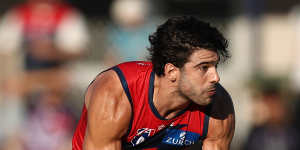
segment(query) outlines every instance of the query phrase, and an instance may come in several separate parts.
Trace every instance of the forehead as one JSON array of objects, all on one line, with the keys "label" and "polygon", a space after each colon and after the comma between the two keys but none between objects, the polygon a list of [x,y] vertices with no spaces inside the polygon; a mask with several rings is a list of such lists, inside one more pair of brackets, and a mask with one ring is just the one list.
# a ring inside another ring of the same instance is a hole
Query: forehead
[{"label": "forehead", "polygon": [[206,49],[201,48],[197,48],[190,56],[188,62],[194,63],[207,62],[205,61],[210,62],[214,62],[219,61],[219,57],[217,53],[214,51]]}]

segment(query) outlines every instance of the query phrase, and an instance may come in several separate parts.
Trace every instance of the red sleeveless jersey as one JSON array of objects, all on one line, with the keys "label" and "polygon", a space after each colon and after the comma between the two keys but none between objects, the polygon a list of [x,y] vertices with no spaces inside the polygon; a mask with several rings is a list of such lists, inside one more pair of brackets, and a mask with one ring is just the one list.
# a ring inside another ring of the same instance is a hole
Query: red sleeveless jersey
[{"label": "red sleeveless jersey", "polygon": [[61,3],[56,3],[47,5],[51,8],[47,11],[36,11],[35,8],[37,4],[33,3],[27,3],[17,7],[15,10],[17,11],[18,15],[21,20],[23,24],[23,30],[25,38],[30,38],[25,40],[30,40],[36,38],[45,38],[45,36],[54,36],[55,33],[59,25],[65,18],[70,12],[75,11],[69,5]]},{"label": "red sleeveless jersey", "polygon": [[[202,143],[202,141],[206,136],[208,128],[209,118],[204,112],[204,108],[195,104],[191,104],[188,108],[177,114],[177,116],[172,119],[166,119],[159,114],[153,103],[153,96],[155,75],[153,71],[152,64],[149,62],[135,61],[137,62],[128,62],[120,64],[112,68],[118,74],[120,81],[132,107],[132,117],[128,132],[122,139],[122,149],[145,149],[149,150],[170,149],[179,149],[187,147],[196,143]],[[81,150],[84,138],[87,120],[87,111],[84,105],[81,118],[74,135],[72,144],[73,146],[73,150]]]}]

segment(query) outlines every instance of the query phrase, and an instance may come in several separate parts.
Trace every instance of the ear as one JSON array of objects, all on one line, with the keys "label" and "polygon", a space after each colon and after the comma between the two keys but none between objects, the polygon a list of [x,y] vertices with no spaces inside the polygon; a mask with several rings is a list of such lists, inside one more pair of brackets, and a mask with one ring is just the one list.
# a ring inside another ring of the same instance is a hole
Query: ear
[{"label": "ear", "polygon": [[164,73],[167,78],[172,82],[174,82],[178,79],[177,78],[179,72],[179,68],[178,68],[172,64],[171,63],[167,63],[164,68]]}]

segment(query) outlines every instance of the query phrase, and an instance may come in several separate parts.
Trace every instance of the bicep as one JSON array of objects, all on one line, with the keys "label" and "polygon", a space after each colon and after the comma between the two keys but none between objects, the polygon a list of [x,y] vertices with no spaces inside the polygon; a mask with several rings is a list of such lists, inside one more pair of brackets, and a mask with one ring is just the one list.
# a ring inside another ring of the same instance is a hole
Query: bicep
[{"label": "bicep", "polygon": [[[203,146],[203,150],[228,150],[230,149],[230,145],[234,134],[235,127],[234,114],[230,114],[225,120],[220,121],[213,118],[211,118],[210,123],[209,132],[210,132],[205,140],[204,139]],[[219,124],[217,125],[212,125],[214,124]],[[215,130],[216,131],[211,131],[211,130]]]},{"label": "bicep", "polygon": [[104,149],[109,149],[114,150],[121,149],[121,138],[126,132],[130,121],[131,113],[130,103],[126,98],[126,96],[123,91],[120,83],[114,72],[111,71],[101,76],[92,84],[87,93],[86,102],[88,102],[88,117],[86,134],[83,146],[85,150]]}]

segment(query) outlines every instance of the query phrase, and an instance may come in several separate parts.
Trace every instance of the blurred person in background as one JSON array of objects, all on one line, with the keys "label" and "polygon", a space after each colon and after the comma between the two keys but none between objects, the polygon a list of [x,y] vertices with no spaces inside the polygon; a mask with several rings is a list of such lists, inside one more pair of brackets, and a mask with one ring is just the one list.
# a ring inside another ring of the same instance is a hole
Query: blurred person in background
[{"label": "blurred person in background", "polygon": [[[0,53],[3,57],[16,52],[24,54],[23,65],[23,69],[27,75],[23,76],[33,81],[27,84],[31,84],[22,90],[22,92],[30,91],[36,83],[33,82],[41,82],[44,84],[49,84],[49,87],[54,88],[58,88],[61,86],[51,86],[53,83],[47,81],[44,76],[49,76],[49,79],[57,77],[60,75],[57,71],[61,70],[64,65],[72,60],[76,59],[83,54],[88,42],[88,35],[85,23],[81,14],[74,8],[69,5],[58,0],[28,0],[26,3],[19,5],[6,13],[1,21],[0,30],[0,44],[1,46]],[[52,75],[52,71],[56,71],[56,75]]]},{"label": "blurred person in background", "polygon": [[[40,112],[29,109],[27,111],[25,105],[32,106],[27,108],[34,108],[42,106],[36,101],[54,98],[64,100],[64,96],[57,97],[52,95],[63,95],[67,92],[69,76],[68,71],[67,64],[77,59],[84,54],[88,41],[89,41],[87,28],[83,17],[80,12],[70,5],[59,0],[28,0],[22,4],[18,5],[7,12],[2,18],[0,25],[0,55],[2,63],[1,88],[0,92],[1,110],[3,121],[0,126],[0,139],[6,136],[9,136],[23,129],[22,122],[27,122],[26,117],[30,118],[37,115],[33,112]],[[31,97],[30,101],[23,102],[27,97]],[[52,107],[44,107],[42,108],[52,110]],[[53,120],[53,124],[58,123]],[[54,137],[50,140],[56,140]],[[31,132],[34,134],[39,132]]]},{"label": "blurred person in background", "polygon": [[43,91],[46,93],[41,93],[36,100],[34,107],[28,114],[28,118],[24,121],[23,125],[23,129],[20,133],[20,141],[25,150],[71,150],[71,137],[73,132],[75,119],[73,115],[64,104],[67,100],[66,97],[65,92],[47,91]]},{"label": "blurred person in background", "polygon": [[35,103],[33,107],[28,113],[25,119],[22,124],[22,128],[16,137],[7,137],[13,139],[9,139],[3,143],[2,150],[63,150],[67,150],[71,149],[71,144],[70,142],[74,127],[74,123],[75,121],[74,116],[67,107],[63,104],[66,103],[66,96],[64,92],[48,91],[42,91],[45,93],[39,93],[39,95],[34,95]]},{"label": "blurred person in background", "polygon": [[299,143],[298,141],[300,136],[295,127],[291,122],[291,112],[288,106],[289,106],[287,100],[288,99],[284,99],[279,87],[270,83],[269,85],[265,85],[259,93],[255,102],[255,105],[253,113],[254,120],[253,126],[247,138],[243,147],[243,150],[299,150]]},{"label": "blurred person in background", "polygon": [[106,29],[106,44],[107,44],[105,61],[108,66],[125,61],[145,60],[146,52],[146,48],[148,44],[147,38],[149,34],[155,30],[155,25],[154,15],[150,12],[153,10],[150,4],[147,0],[115,0],[110,8],[110,12],[112,21]]}]

